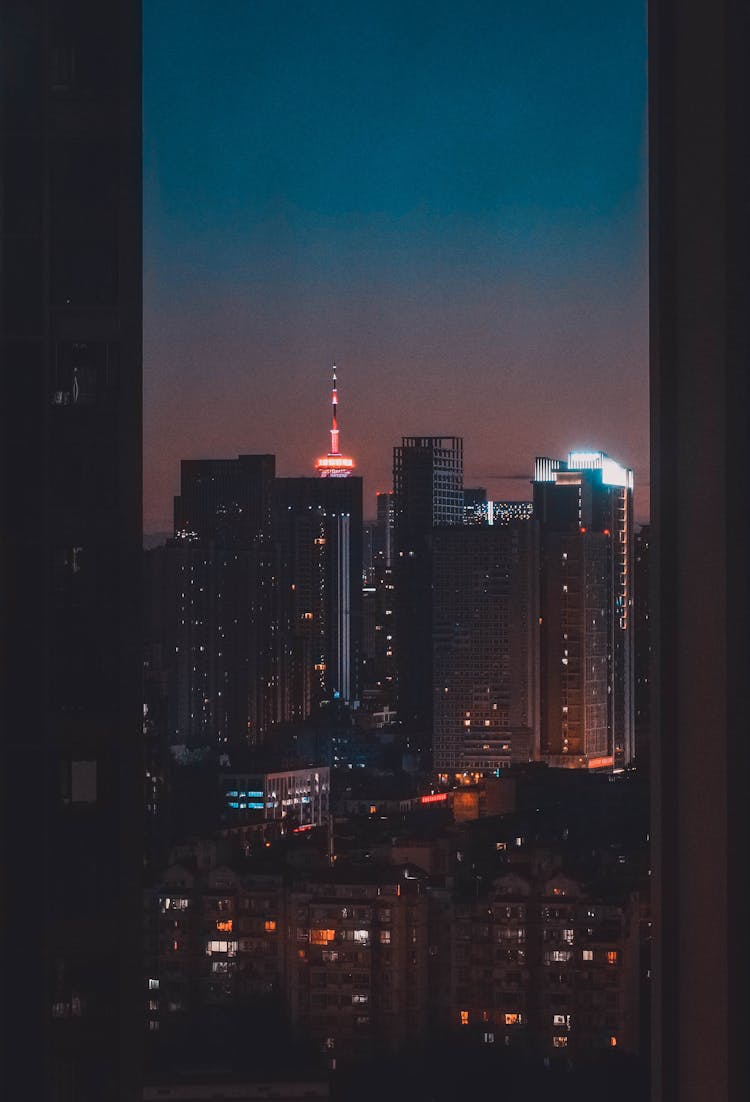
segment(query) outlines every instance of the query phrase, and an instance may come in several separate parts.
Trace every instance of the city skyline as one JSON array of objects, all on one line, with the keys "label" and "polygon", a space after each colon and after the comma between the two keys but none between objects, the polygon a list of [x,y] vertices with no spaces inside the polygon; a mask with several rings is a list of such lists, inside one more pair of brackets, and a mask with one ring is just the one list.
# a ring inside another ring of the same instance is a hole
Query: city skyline
[{"label": "city skyline", "polygon": [[526,495],[534,455],[600,447],[635,469],[637,520],[648,516],[645,11],[623,0],[606,6],[578,0],[563,11],[543,0],[508,13],[479,0],[460,10],[449,4],[328,4],[307,14],[281,6],[231,4],[221,22],[192,0],[144,7],[145,531],[166,531],[181,458],[274,452],[281,476],[307,475],[326,445],[329,365],[338,363],[343,437],[364,478],[368,515],[376,492],[390,487],[390,449],[403,435],[458,434],[466,439],[467,484],[486,485],[491,498]]}]

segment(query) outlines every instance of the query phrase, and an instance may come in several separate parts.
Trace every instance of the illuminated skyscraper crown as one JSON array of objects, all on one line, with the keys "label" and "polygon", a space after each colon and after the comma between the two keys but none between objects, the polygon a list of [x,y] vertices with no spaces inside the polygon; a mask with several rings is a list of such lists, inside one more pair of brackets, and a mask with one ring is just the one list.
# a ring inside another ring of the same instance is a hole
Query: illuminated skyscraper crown
[{"label": "illuminated skyscraper crown", "polygon": [[355,465],[353,458],[342,456],[339,447],[339,431],[337,419],[337,410],[338,404],[336,367],[334,363],[333,368],[332,410],[332,419],[330,433],[330,450],[328,454],[317,459],[315,464],[315,468],[320,477],[348,477],[354,469]]}]

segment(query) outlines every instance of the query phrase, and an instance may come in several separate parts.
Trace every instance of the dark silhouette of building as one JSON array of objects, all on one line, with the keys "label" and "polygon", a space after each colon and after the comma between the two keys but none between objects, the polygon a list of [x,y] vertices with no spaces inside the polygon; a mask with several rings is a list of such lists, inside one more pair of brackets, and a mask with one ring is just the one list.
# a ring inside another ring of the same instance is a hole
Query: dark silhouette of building
[{"label": "dark silhouette of building", "polygon": [[463,440],[459,437],[434,436],[430,437],[404,437],[400,446],[394,447],[394,582],[395,586],[398,696],[398,710],[400,721],[413,735],[415,749],[426,751],[430,749],[432,737],[432,615],[430,537],[434,527],[463,525]]},{"label": "dark silhouette of building", "polygon": [[634,542],[634,734],[635,757],[640,767],[647,768],[650,754],[651,722],[651,699],[653,691],[651,621],[651,581],[650,576],[651,530],[650,525],[645,524],[636,532]]},{"label": "dark silhouette of building", "polygon": [[266,454],[258,455],[240,455],[237,459],[181,460],[180,494],[174,501],[174,532],[176,537],[188,538],[192,535],[205,542],[213,541],[222,546],[247,544],[268,529],[270,521],[271,485],[275,475],[275,456]]},{"label": "dark silhouette of building", "polygon": [[745,460],[749,422],[750,302],[750,28],[747,5],[736,0],[654,0],[649,4],[651,368],[652,635],[655,661],[652,724],[652,789],[655,953],[654,984],[653,1093],[658,1102],[725,1102],[746,1096],[750,1088],[745,1043],[747,986],[746,939],[748,776],[747,697],[750,636],[748,632],[748,481]]},{"label": "dark silhouette of building", "polygon": [[375,559],[381,559],[389,570],[392,566],[393,548],[393,491],[383,491],[376,494],[376,521],[373,551]]},{"label": "dark silhouette of building", "polygon": [[351,704],[358,700],[362,625],[362,478],[350,475],[345,477],[276,478],[273,490],[273,537],[280,551],[281,623],[285,719],[304,719],[320,704],[338,699]]},{"label": "dark silhouette of building", "polygon": [[170,744],[221,752],[262,743],[271,727],[282,719],[279,556],[271,540],[271,498],[275,461],[272,455],[243,455],[234,460],[182,461],[180,495],[174,499],[174,538],[162,549],[151,553],[169,559],[167,572],[176,614],[172,618],[174,637],[165,649],[173,664],[170,694]]},{"label": "dark silhouette of building", "polygon": [[436,529],[431,537],[433,615],[431,633],[433,653],[433,768],[440,773],[474,772],[485,775],[516,762],[526,762],[538,751],[538,538],[536,526],[525,521],[502,526],[467,524],[462,527]]},{"label": "dark silhouette of building", "polygon": [[77,1102],[135,1099],[140,1089],[139,906],[142,838],[141,693],[141,200],[140,5],[130,0],[6,1],[0,12],[1,49],[2,393],[0,400],[0,631],[0,730],[2,734],[4,1093],[7,1097]]},{"label": "dark silhouette of building", "polygon": [[540,526],[540,590],[541,756],[558,767],[621,768],[633,758],[633,473],[599,452],[571,453],[567,461],[538,458],[535,465],[533,513]]}]

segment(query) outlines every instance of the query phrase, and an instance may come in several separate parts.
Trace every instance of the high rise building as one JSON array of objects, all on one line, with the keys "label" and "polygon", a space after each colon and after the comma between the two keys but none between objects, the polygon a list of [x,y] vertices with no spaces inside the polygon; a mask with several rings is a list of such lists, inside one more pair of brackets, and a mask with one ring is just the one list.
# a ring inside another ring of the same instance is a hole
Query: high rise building
[{"label": "high rise building", "polygon": [[4,1096],[64,1102],[104,1102],[139,1098],[139,919],[142,822],[140,573],[141,569],[141,217],[140,4],[132,0],[6,1],[0,9],[2,298],[0,319],[3,393],[0,399],[0,726],[4,836],[2,846],[3,1061]]},{"label": "high rise building", "polygon": [[574,452],[566,460],[536,459],[533,509],[540,526],[540,592],[541,756],[558,767],[621,768],[633,758],[633,473],[600,452]]},{"label": "high rise building", "polygon": [[653,665],[651,622],[651,581],[650,577],[651,535],[650,525],[644,523],[636,533],[634,539],[634,720],[635,756],[640,766],[647,768],[650,755],[651,727],[651,700],[653,689],[652,669]]},{"label": "high rise building", "polygon": [[393,546],[393,529],[394,525],[393,504],[393,491],[383,491],[376,494],[376,521],[373,545],[373,554],[375,559],[380,559],[389,570],[392,566]]},{"label": "high rise building", "polygon": [[275,473],[275,456],[266,454],[256,455],[241,455],[235,459],[181,460],[180,494],[174,500],[174,534],[179,538],[195,537],[204,542],[213,541],[220,545],[239,545],[248,543],[267,530],[270,524],[271,486]]},{"label": "high rise building", "polygon": [[173,540],[157,553],[170,561],[167,571],[177,614],[172,619],[174,638],[165,650],[173,662],[170,694],[170,744],[217,753],[262,743],[271,727],[282,718],[279,564],[278,552],[271,540],[271,495],[275,463],[273,455],[243,455],[236,459],[182,461],[180,494],[175,499]]},{"label": "high rise building", "polygon": [[281,627],[284,669],[285,719],[305,719],[323,701],[340,700],[350,704],[358,700],[362,618],[362,478],[351,475],[344,477],[277,478],[274,483],[273,535],[280,552],[281,606]]},{"label": "high rise building", "polygon": [[487,492],[485,488],[464,488],[463,495],[463,511],[464,523],[473,525],[489,523]]},{"label": "high rise building", "polygon": [[404,437],[400,446],[394,447],[394,582],[395,586],[398,695],[398,711],[401,722],[413,733],[415,749],[429,750],[432,738],[432,608],[430,538],[434,528],[463,525],[463,441],[461,437],[434,436],[430,437]]},{"label": "high rise building", "polygon": [[433,768],[440,773],[470,772],[486,775],[515,763],[528,762],[538,749],[538,547],[536,526],[525,521],[503,526],[475,525],[436,529],[431,536],[433,617],[431,635],[433,654]]}]

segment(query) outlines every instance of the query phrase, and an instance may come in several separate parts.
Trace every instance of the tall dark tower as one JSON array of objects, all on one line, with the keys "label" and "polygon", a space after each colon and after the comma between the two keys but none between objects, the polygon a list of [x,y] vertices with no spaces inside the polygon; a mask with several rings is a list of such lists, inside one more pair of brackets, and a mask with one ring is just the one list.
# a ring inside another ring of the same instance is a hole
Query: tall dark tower
[{"label": "tall dark tower", "polygon": [[651,417],[652,540],[650,570],[653,587],[652,640],[655,659],[651,767],[655,958],[653,1093],[654,1102],[729,1102],[750,1092],[750,1072],[745,1045],[747,988],[746,905],[748,894],[748,724],[750,508],[746,459],[750,404],[750,65],[750,22],[747,4],[738,0],[650,0],[649,46]]},{"label": "tall dark tower", "polygon": [[315,461],[317,477],[277,478],[273,487],[273,532],[281,554],[280,571],[281,575],[284,719],[305,719],[318,705],[336,700],[350,705],[359,701],[362,634],[363,509],[362,478],[354,475],[354,460],[341,454],[339,441],[337,372],[334,365],[331,401],[330,451]]},{"label": "tall dark tower", "polygon": [[566,461],[537,458],[535,467],[533,512],[540,525],[540,616],[541,756],[553,766],[573,768],[621,768],[633,758],[633,473],[600,452],[573,452]]},{"label": "tall dark tower", "polygon": [[0,736],[2,740],[3,884],[2,927],[5,1097],[64,1102],[107,1102],[138,1097],[142,1030],[139,933],[141,922],[140,876],[142,840],[140,567],[141,563],[141,211],[140,4],[132,0],[5,0],[0,9],[1,62],[2,395],[0,399]]},{"label": "tall dark tower", "polygon": [[398,712],[400,721],[413,733],[415,749],[429,750],[432,740],[432,607],[430,538],[433,528],[462,525],[463,521],[463,442],[461,437],[404,437],[400,446],[394,447],[394,537],[393,564],[396,606],[396,652],[398,675]]},{"label": "tall dark tower", "polygon": [[174,620],[175,637],[168,649],[173,663],[170,698],[170,740],[174,744],[215,754],[262,743],[271,727],[281,718],[279,701],[278,606],[277,556],[270,539],[271,491],[275,470],[275,456],[260,454],[228,459],[182,460],[180,491],[174,502],[174,537],[160,553],[170,563],[169,576],[178,613]]}]

